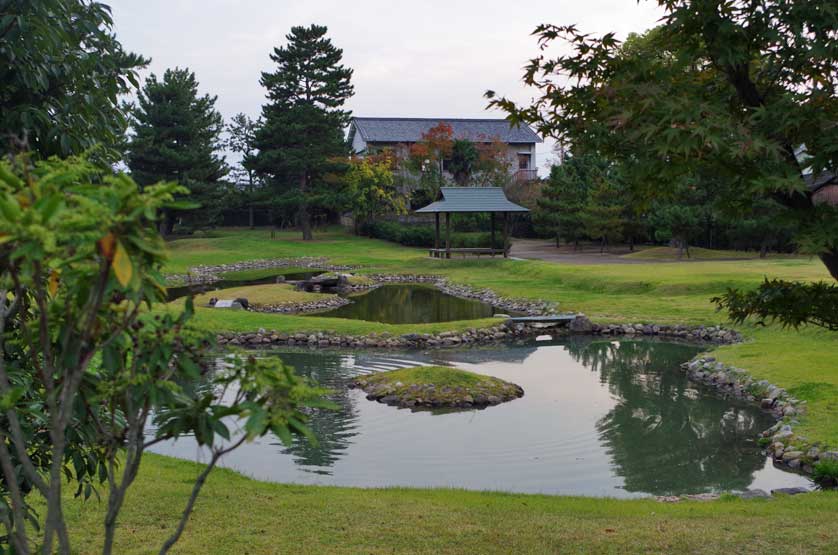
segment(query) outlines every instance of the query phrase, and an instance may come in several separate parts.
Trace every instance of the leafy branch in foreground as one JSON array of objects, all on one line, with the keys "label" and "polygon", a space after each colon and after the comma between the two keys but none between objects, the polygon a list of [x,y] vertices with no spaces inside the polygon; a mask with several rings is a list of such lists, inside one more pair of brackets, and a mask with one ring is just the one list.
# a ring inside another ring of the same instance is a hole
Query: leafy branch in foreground
[{"label": "leafy branch in foreground", "polygon": [[724,295],[711,299],[720,310],[727,310],[731,319],[738,324],[749,318],[756,317],[760,325],[765,325],[766,321],[778,322],[785,327],[797,328],[805,324],[811,324],[833,331],[838,331],[838,286],[828,284],[824,282],[808,283],[791,282],[777,279],[771,280],[766,279],[758,289],[744,292],[739,290],[729,289]]},{"label": "leafy branch in foreground", "polygon": [[[166,297],[161,271],[166,246],[154,227],[162,210],[173,207],[175,195],[184,191],[173,183],[140,188],[128,176],[103,173],[81,159],[33,163],[21,156],[9,163],[0,160],[0,357],[0,524],[7,532],[0,542],[2,553],[71,553],[70,535],[64,517],[63,484],[74,485],[77,496],[90,497],[100,484],[108,484],[103,554],[113,553],[118,517],[128,489],[136,478],[144,450],[160,442],[190,435],[209,455],[209,463],[198,478],[177,526],[159,551],[166,554],[181,535],[205,479],[221,457],[247,441],[271,432],[287,443],[295,433],[309,436],[304,409],[323,405],[320,391],[311,387],[276,360],[231,355],[220,360],[212,355],[213,337],[188,327],[194,311],[190,300],[181,313],[153,308]],[[45,518],[35,513],[26,498],[37,492],[46,502]]]}]

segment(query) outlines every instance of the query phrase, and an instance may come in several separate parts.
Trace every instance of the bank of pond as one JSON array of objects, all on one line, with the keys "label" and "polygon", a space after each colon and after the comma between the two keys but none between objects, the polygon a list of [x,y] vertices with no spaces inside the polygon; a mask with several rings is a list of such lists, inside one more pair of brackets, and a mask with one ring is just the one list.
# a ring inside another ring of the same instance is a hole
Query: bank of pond
[{"label": "bank of pond", "polygon": [[[723,398],[703,386],[690,382],[679,366],[706,348],[700,345],[651,339],[612,339],[572,335],[558,340],[526,340],[472,348],[401,351],[279,348],[259,351],[259,356],[279,357],[301,374],[330,389],[337,410],[314,410],[309,424],[319,440],[316,446],[300,439],[288,448],[269,435],[228,455],[221,463],[256,478],[275,482],[370,487],[442,487],[534,493],[620,497],[708,493],[811,486],[804,476],[777,469],[757,441],[759,433],[774,424],[773,417],[750,404]],[[459,408],[398,407],[369,400],[363,390],[349,386],[375,373],[419,366],[454,367],[519,385],[525,394],[495,406]],[[155,447],[158,453],[189,459],[201,458],[195,442],[184,439]],[[223,364],[225,354],[218,354],[217,364]]]}]

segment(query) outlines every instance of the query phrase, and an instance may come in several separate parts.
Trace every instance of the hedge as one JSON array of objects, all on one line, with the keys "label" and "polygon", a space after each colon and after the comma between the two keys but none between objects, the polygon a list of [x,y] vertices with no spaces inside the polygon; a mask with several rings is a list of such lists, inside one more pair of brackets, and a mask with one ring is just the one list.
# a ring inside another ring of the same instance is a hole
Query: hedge
[{"label": "hedge", "polygon": [[[426,225],[409,225],[386,221],[365,224],[361,230],[362,234],[372,237],[398,243],[407,246],[430,248],[434,246],[434,228]],[[491,244],[491,234],[487,232],[479,233],[452,232],[451,237],[452,247],[463,248],[488,248]],[[503,248],[503,240],[499,231],[495,238],[494,248]],[[445,235],[442,229],[440,240],[440,247],[444,246]]]}]

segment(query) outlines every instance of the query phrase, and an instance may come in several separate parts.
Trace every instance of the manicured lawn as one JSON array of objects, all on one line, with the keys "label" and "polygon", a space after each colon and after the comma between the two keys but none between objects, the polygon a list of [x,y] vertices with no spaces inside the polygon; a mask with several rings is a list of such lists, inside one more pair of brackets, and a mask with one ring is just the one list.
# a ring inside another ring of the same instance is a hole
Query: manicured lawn
[{"label": "manicured lawn", "polygon": [[276,305],[309,302],[321,300],[328,298],[333,295],[318,293],[309,293],[295,289],[291,284],[274,283],[230,288],[211,291],[195,296],[195,305],[206,305],[212,297],[220,299],[227,299],[246,298],[251,304],[264,305],[269,304]]},{"label": "manicured lawn", "polygon": [[[648,500],[620,500],[445,490],[386,489],[380,490],[284,485],[256,481],[225,469],[211,475],[176,554],[302,553],[307,554],[522,553],[838,553],[838,493],[820,493],[772,500],[659,503]],[[428,260],[424,251],[333,232],[318,235],[318,241],[304,243],[294,234],[282,234],[271,242],[266,231],[221,231],[214,236],[171,242],[170,273],[182,272],[193,265],[278,257],[324,256],[334,263],[359,265],[362,272],[443,274],[453,281],[492,289],[503,295],[559,301],[561,309],[583,311],[598,321],[716,324],[725,321],[708,300],[728,287],[754,287],[766,276],[805,280],[830,279],[818,261],[796,258],[584,266],[508,260]],[[799,429],[812,439],[838,446],[838,334],[812,329],[794,331],[748,325],[740,327],[748,342],[716,349],[713,355],[781,386],[810,404]],[[190,462],[148,455],[122,515],[115,552],[128,554],[151,553],[170,534],[200,467]],[[254,330],[261,327],[283,331],[328,330],[341,333],[419,333],[491,325],[495,320],[397,326],[316,316],[291,316],[198,309],[199,324],[214,330]],[[67,514],[79,554],[96,553],[101,541],[102,503],[68,499]]]},{"label": "manicured lawn", "polygon": [[[766,276],[795,280],[832,280],[821,263],[815,259],[788,257],[746,260],[672,263],[578,265],[526,260],[483,259],[428,259],[425,249],[413,249],[382,241],[355,237],[338,230],[316,233],[316,241],[304,243],[297,233],[279,233],[273,241],[266,230],[223,230],[210,237],[178,240],[170,243],[171,260],[166,269],[169,273],[182,272],[195,264],[215,264],[260,258],[321,256],[333,263],[356,265],[360,273],[415,273],[444,275],[453,281],[490,289],[507,296],[557,301],[561,310],[582,311],[598,322],[644,322],[698,324],[727,324],[724,314],[718,313],[709,299],[730,287],[749,288],[757,286]],[[809,410],[799,429],[811,439],[838,445],[838,334],[815,329],[783,330],[772,327],[743,326],[748,342],[720,348],[714,354],[723,361],[745,368],[755,377],[767,379],[809,403]],[[417,325],[393,325],[333,318],[236,312],[198,308],[198,322],[212,331],[254,331],[260,328],[285,332],[326,330],[345,334],[392,333],[430,333],[496,324],[494,319]]]},{"label": "manicured lawn", "polygon": [[[689,258],[685,250],[682,260],[714,260],[737,259],[759,259],[759,253],[754,251],[716,250],[697,247],[691,247],[689,250]],[[636,252],[624,255],[623,258],[634,259],[663,260],[678,260],[678,248],[660,246],[660,247],[644,248]],[[770,258],[786,258],[795,257],[794,255],[770,253]]]},{"label": "manicured lawn", "polygon": [[[183,555],[298,554],[423,554],[682,553],[701,554],[834,553],[838,551],[838,528],[834,527],[838,506],[838,493],[820,493],[772,500],[663,503],[647,500],[624,500],[471,492],[455,490],[365,489],[280,485],[253,480],[220,468],[211,474],[180,543],[172,552]],[[114,553],[133,555],[153,553],[172,530],[200,467],[192,463],[148,454],[136,483],[132,486],[120,522]],[[65,509],[78,555],[99,553],[104,503],[68,498]]]}]

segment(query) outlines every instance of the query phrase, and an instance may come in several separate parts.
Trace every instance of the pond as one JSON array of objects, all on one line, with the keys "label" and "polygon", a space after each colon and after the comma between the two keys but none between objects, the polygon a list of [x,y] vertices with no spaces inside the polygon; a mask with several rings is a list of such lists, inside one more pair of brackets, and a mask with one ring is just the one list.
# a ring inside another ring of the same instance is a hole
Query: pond
[{"label": "pond", "polygon": [[[266,351],[263,356],[279,356],[303,374],[332,389],[339,410],[314,412],[310,425],[319,439],[317,447],[298,440],[288,449],[271,436],[247,445],[225,457],[222,464],[259,479],[290,483],[372,487],[400,486],[443,487],[521,492],[620,497],[681,494],[810,485],[806,478],[774,468],[755,441],[757,434],[774,422],[768,415],[749,405],[716,397],[710,391],[688,381],[677,365],[698,353],[699,346],[644,340],[622,341],[577,337],[560,341],[530,342],[472,349],[393,353],[290,350]],[[354,375],[424,364],[447,364],[512,381],[524,387],[524,397],[493,408],[456,412],[412,412],[366,400],[362,392],[345,387]],[[189,459],[202,459],[193,441],[184,439],[155,447],[157,452]]]},{"label": "pond", "polygon": [[312,271],[296,271],[282,272],[278,271],[267,276],[251,279],[225,279],[209,283],[203,283],[170,287],[167,288],[167,302],[190,295],[198,295],[206,292],[236,287],[274,283],[277,281],[277,277],[281,276],[288,281],[308,280],[324,272],[320,270],[314,270]]},{"label": "pond", "polygon": [[433,286],[420,284],[393,284],[381,286],[366,292],[349,296],[353,303],[325,312],[317,313],[315,316],[363,320],[394,324],[410,324],[443,322],[487,318],[502,311],[487,303],[472,299],[463,298],[445,293]]}]

